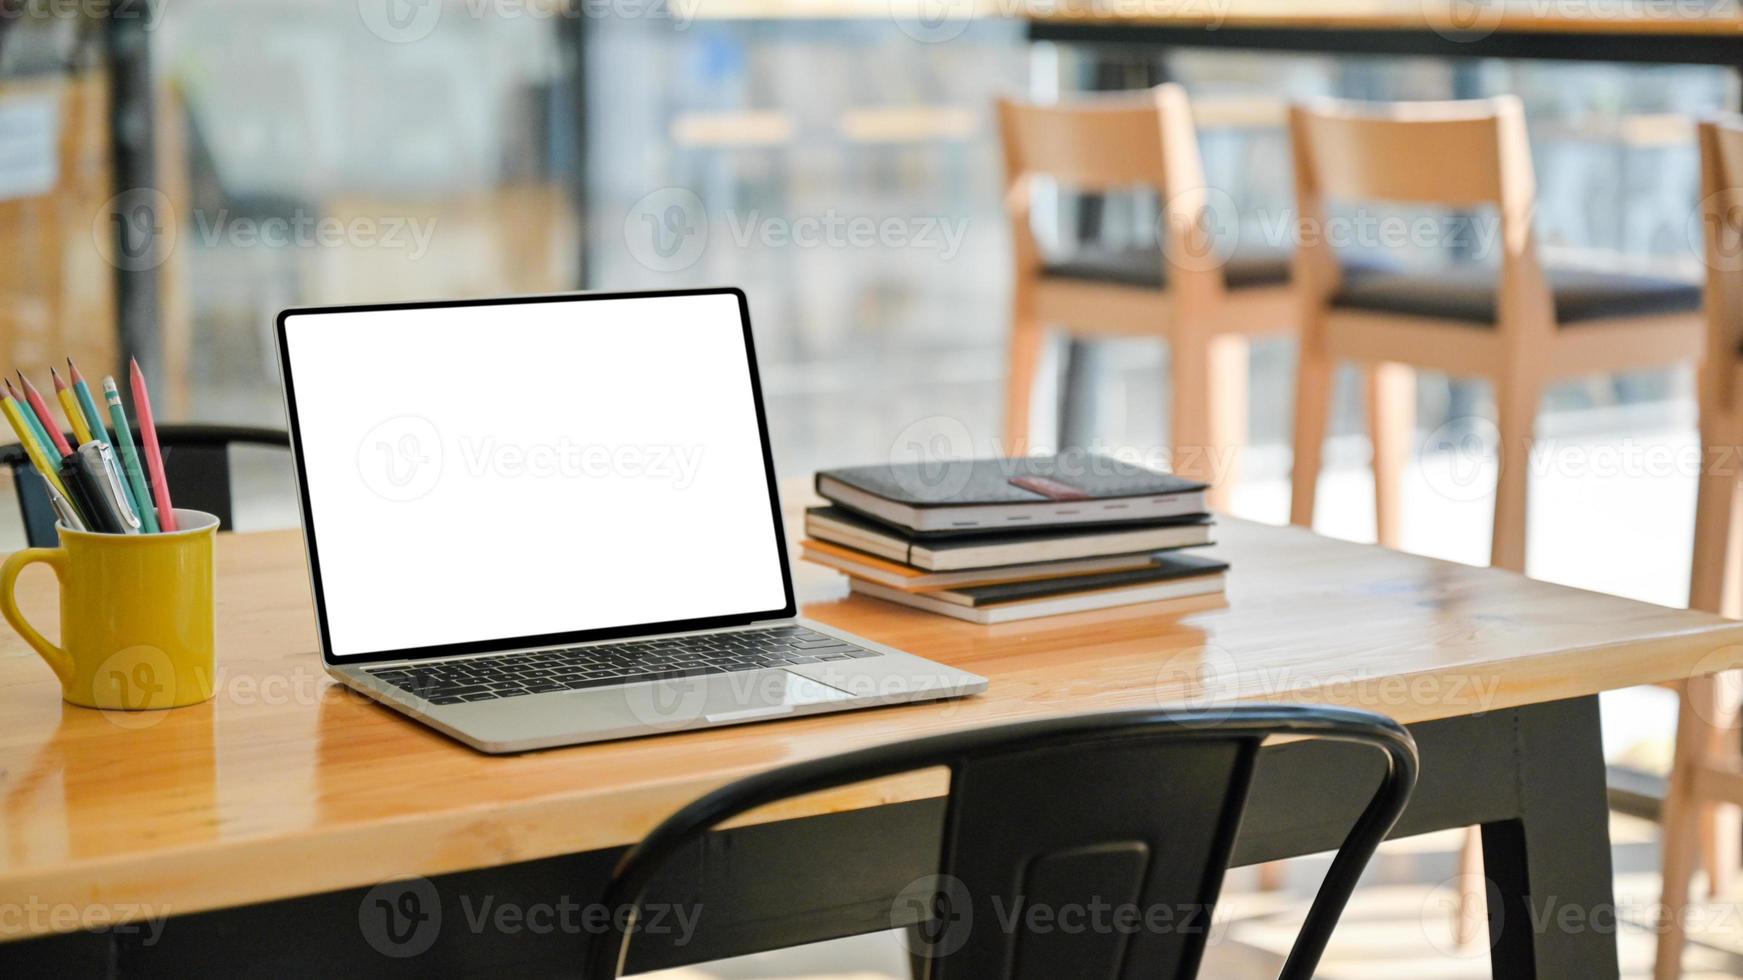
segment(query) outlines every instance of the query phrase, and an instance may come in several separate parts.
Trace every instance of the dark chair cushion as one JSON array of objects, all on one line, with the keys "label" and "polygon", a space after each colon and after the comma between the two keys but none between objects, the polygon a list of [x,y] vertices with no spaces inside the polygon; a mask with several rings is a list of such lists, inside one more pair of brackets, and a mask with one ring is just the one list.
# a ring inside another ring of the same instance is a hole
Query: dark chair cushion
[{"label": "dark chair cushion", "polygon": [[[1149,289],[1161,289],[1165,284],[1164,262],[1160,250],[1153,248],[1117,250],[1086,246],[1057,261],[1044,266],[1043,275],[1050,278],[1074,279]],[[1285,284],[1291,279],[1289,252],[1253,249],[1236,251],[1223,268],[1228,289],[1236,289]]]},{"label": "dark chair cushion", "polygon": [[[1431,271],[1407,271],[1364,265],[1345,266],[1343,287],[1330,301],[1334,308],[1366,310],[1447,319],[1486,326],[1496,323],[1500,272],[1491,266],[1467,264]],[[1546,268],[1559,325],[1612,318],[1698,311],[1702,304],[1702,290],[1698,282],[1648,276],[1615,274],[1592,269]]]}]

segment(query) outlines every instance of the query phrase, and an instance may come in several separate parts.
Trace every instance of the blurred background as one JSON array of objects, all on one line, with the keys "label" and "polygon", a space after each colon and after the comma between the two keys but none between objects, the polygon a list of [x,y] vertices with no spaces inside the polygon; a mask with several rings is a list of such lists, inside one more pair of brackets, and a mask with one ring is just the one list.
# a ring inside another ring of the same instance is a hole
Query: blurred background
[{"label": "blurred background", "polygon": [[[960,451],[998,452],[1012,266],[993,99],[1002,93],[1041,100],[1175,79],[1193,95],[1209,181],[1229,197],[1222,233],[1268,242],[1286,232],[1293,199],[1283,106],[1305,96],[1433,100],[1514,92],[1526,102],[1539,185],[1538,236],[1545,251],[1698,278],[1696,116],[1739,104],[1736,72],[1719,67],[1143,48],[1031,41],[1022,18],[818,0],[603,0],[574,7],[534,0],[258,0],[0,4],[0,345],[6,365],[37,371],[67,352],[92,365],[141,352],[171,419],[283,425],[270,326],[282,307],[564,290],[734,284],[749,292],[778,465],[785,476],[885,458],[900,442],[967,438]],[[1567,384],[1549,392],[1532,479],[1531,575],[1674,606],[1685,604],[1698,452],[1690,374],[1660,371]],[[1450,560],[1486,564],[1493,475],[1452,461],[1493,407],[1486,386],[1423,375],[1418,390],[1418,462],[1406,487],[1404,546]],[[1423,977],[1488,975],[1482,954],[1452,956],[1420,921],[1454,867],[1457,836],[1409,842],[1379,864],[1325,965],[1328,977],[1395,976],[1418,954]],[[1169,433],[1164,345],[1135,339],[1074,347],[1082,406],[1061,433],[1056,411],[1035,420],[1036,444],[1076,443],[1155,460]],[[1287,519],[1293,341],[1253,347],[1250,434],[1235,514],[1278,524]],[[1359,387],[1342,383],[1317,525],[1328,534],[1372,541],[1373,508]],[[1656,689],[1606,697],[1606,750],[1648,796],[1668,763],[1675,695]],[[696,972],[692,976],[884,975],[901,969],[900,947],[886,935]],[[1651,821],[1618,816],[1619,886],[1637,927],[1622,946],[1630,975],[1648,970],[1657,845]],[[1236,895],[1232,941],[1266,964],[1322,869],[1307,860],[1282,895]],[[253,529],[297,522],[287,463],[266,457],[240,470],[239,524]],[[1157,201],[1133,192],[1093,204],[1102,237],[1154,240]],[[1699,932],[1689,963],[1714,975],[1743,975],[1743,931],[1733,922]],[[1068,239],[1090,205],[1056,193],[1039,210],[1043,240]],[[1051,353],[1049,382],[1068,373],[1065,343]],[[117,181],[117,166],[149,180]]]}]

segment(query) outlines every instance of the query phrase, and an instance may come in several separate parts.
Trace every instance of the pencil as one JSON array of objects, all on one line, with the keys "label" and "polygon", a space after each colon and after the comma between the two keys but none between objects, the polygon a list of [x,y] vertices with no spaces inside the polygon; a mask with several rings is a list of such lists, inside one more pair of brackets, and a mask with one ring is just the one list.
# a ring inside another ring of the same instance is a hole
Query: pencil
[{"label": "pencil", "polygon": [[145,452],[145,459],[158,512],[159,523],[162,531],[172,532],[178,529],[171,501],[145,379],[136,359],[130,357],[130,380],[137,419]]},{"label": "pencil", "polygon": [[106,376],[102,383],[114,430],[115,444],[120,455],[127,488],[136,514],[140,517],[144,533],[157,533],[160,529],[152,508],[149,492],[114,377]]},{"label": "pencil", "polygon": [[91,433],[80,409],[76,396],[51,367],[51,377],[59,400],[67,417],[70,426],[80,445],[91,440]]},{"label": "pencil", "polygon": [[[47,431],[31,407],[11,384],[9,380],[5,380],[5,387],[7,394],[15,400],[21,416],[26,421],[39,444],[47,448],[52,444]],[[64,458],[64,454],[59,458]]]},{"label": "pencil", "polygon": [[44,444],[39,441],[22,413],[19,402],[5,394],[0,394],[0,412],[4,413],[18,437],[20,442],[31,462],[52,490],[68,501],[72,499],[58,475],[58,468],[50,460]]},{"label": "pencil", "polygon": [[50,440],[63,458],[73,452],[47,404],[37,389],[20,370],[19,377],[25,389],[26,405],[31,408],[37,420],[44,428]]},{"label": "pencil", "polygon": [[67,360],[72,383],[81,409],[85,415],[93,439],[103,443],[110,443],[110,439],[103,420],[104,416],[97,405],[90,387],[70,357]]}]

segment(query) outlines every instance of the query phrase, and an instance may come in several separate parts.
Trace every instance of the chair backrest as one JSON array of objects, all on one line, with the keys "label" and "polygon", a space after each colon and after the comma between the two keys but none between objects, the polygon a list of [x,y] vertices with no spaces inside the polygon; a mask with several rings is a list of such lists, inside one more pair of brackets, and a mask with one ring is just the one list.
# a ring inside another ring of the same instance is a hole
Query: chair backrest
[{"label": "chair backrest", "polygon": [[1327,200],[1436,205],[1455,208],[1494,206],[1501,222],[1501,313],[1504,329],[1515,312],[1553,326],[1549,290],[1538,261],[1531,227],[1536,192],[1523,106],[1516,96],[1474,100],[1395,103],[1318,100],[1291,106],[1290,117],[1301,246],[1297,258],[1302,286],[1312,295],[1330,295],[1340,276],[1326,232]]},{"label": "chair backrest", "polygon": [[[289,448],[289,434],[282,430],[239,426],[166,424],[157,427],[158,440],[164,454],[167,483],[175,506],[208,512],[218,517],[221,529],[233,529],[233,502],[228,448],[236,444]],[[27,541],[31,546],[51,546],[58,543],[55,518],[43,479],[35,472],[21,446],[14,444],[0,447],[0,461],[12,470]],[[140,444],[137,428],[133,434],[136,446]]]},{"label": "chair backrest", "polygon": [[[1414,785],[1417,765],[1414,741],[1401,726],[1376,714],[1324,707],[1252,705],[1220,708],[1103,713],[965,732],[882,746],[773,770],[713,791],[667,819],[622,858],[603,899],[614,920],[631,928],[592,939],[583,976],[611,978],[623,967],[634,919],[617,911],[637,908],[652,877],[667,860],[726,820],[771,803],[846,785],[928,768],[946,767],[951,778],[938,880],[948,883],[931,899],[936,957],[927,960],[929,980],[988,977],[1143,976],[1186,979],[1195,976],[1210,932],[1210,918],[1230,859],[1260,745],[1273,735],[1347,742],[1381,750],[1389,763],[1375,795],[1343,842],[1280,976],[1308,980],[1370,855],[1399,817]],[[1162,910],[1137,931],[1031,928],[1025,915],[1007,930],[1014,909],[1089,909],[1097,902],[1123,909]]]},{"label": "chair backrest", "polygon": [[1726,405],[1731,403],[1735,363],[1743,352],[1743,117],[1732,114],[1701,121],[1698,131],[1702,176],[1701,220],[1706,278],[1706,306],[1708,325],[1707,359],[1703,369]]},{"label": "chair backrest", "polygon": [[[1098,192],[1135,187],[1153,188],[1163,201],[1162,248],[1164,256],[1202,256],[1215,244],[1205,242],[1207,197],[1203,168],[1189,100],[1181,85],[1169,83],[1142,92],[1079,97],[1068,103],[1040,105],[1000,98],[997,105],[1006,173],[1005,199],[1016,247],[1018,282],[1037,274],[1042,263],[1031,225],[1031,178],[1048,177],[1073,191]],[[1187,262],[1185,272],[1206,271],[1204,263]],[[1220,281],[1220,271],[1207,270]]]}]

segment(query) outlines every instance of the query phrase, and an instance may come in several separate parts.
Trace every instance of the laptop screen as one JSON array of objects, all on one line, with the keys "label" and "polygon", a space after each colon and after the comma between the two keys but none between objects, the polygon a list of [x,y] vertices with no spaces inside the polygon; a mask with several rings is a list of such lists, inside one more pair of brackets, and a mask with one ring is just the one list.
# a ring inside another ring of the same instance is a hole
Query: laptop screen
[{"label": "laptop screen", "polygon": [[716,626],[793,614],[748,322],[740,293],[722,291],[586,296],[471,303],[288,311],[279,318],[280,346],[318,608],[326,653],[339,662],[460,653]]}]

